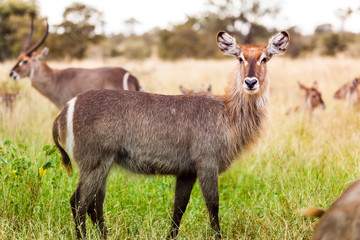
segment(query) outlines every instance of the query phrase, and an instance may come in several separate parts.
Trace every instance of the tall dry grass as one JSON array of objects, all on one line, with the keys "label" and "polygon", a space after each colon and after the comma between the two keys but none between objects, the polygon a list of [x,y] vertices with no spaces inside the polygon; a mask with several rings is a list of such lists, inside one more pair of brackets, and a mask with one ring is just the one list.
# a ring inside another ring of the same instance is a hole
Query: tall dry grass
[{"label": "tall dry grass", "polygon": [[[332,96],[336,89],[344,83],[360,75],[359,59],[311,57],[295,60],[278,56],[267,63],[271,85],[270,117],[267,130],[257,146],[238,159],[228,171],[221,176],[219,184],[220,196],[220,216],[223,235],[225,239],[309,239],[316,220],[304,218],[297,213],[298,209],[309,206],[327,207],[349,183],[359,177],[360,112],[346,108],[344,102],[334,100]],[[0,208],[3,214],[0,218],[0,239],[66,239],[75,236],[68,200],[76,186],[76,176],[68,177],[64,175],[59,163],[59,154],[43,150],[43,145],[52,145],[51,134],[51,124],[59,110],[33,88],[27,79],[20,80],[21,94],[11,115],[2,113],[0,125],[0,154],[8,163],[0,163],[0,176],[3,180],[3,185],[0,189]],[[105,203],[106,217],[111,239],[160,239],[166,236],[171,217],[174,182],[173,177],[144,177],[115,169],[109,178],[108,191]],[[78,67],[121,66],[133,72],[147,91],[162,94],[180,94],[179,84],[189,88],[203,84],[212,84],[213,94],[223,94],[237,60],[230,58],[223,60],[187,60],[172,62],[164,62],[157,59],[142,61],[130,61],[123,59],[100,61],[62,62],[48,62],[53,68]],[[179,239],[211,239],[211,234],[205,205],[197,183],[180,230]],[[297,81],[310,85],[317,80],[327,108],[310,121],[297,112],[286,117],[285,112],[300,103],[301,92],[298,88]],[[0,65],[1,81],[13,81],[7,77],[13,61]],[[54,164],[43,176],[39,176],[38,170],[50,157]],[[26,170],[21,170],[11,159],[26,163],[32,162]],[[97,239],[97,235],[89,223],[90,239]],[[25,191],[30,187],[39,190],[35,193]],[[8,138],[14,146],[4,144]],[[18,195],[22,190],[24,195]]]}]

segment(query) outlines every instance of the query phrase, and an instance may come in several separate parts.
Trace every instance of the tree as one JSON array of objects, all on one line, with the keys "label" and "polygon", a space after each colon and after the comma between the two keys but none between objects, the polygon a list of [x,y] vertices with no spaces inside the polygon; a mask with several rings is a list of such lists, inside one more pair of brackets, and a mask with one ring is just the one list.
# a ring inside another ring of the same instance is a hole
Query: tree
[{"label": "tree", "polygon": [[66,8],[63,14],[63,22],[56,26],[57,32],[61,38],[59,49],[54,49],[60,51],[66,51],[67,55],[80,59],[85,57],[86,51],[91,43],[95,44],[102,40],[104,36],[102,34],[98,34],[100,28],[102,32],[104,24],[102,13],[95,9],[84,4],[80,3],[73,3],[72,5]]},{"label": "tree", "polygon": [[[35,5],[32,5],[27,2],[18,0],[14,0],[12,1],[0,1],[0,61],[3,61],[10,57],[14,57],[18,55],[22,47],[23,46],[19,44],[24,42],[27,37],[29,29],[28,23],[30,22],[30,17],[37,17],[38,11]],[[16,24],[13,23],[16,22]]]},{"label": "tree", "polygon": [[220,17],[220,19],[226,19],[231,23],[228,25],[226,30],[236,36],[240,37],[243,41],[243,43],[250,43],[254,41],[254,37],[261,37],[267,40],[271,33],[263,30],[267,29],[259,24],[263,18],[267,16],[272,17],[276,16],[280,10],[279,5],[272,3],[271,7],[262,3],[265,1],[257,0],[209,0],[208,3]]},{"label": "tree", "polygon": [[346,20],[355,12],[349,7],[350,8],[344,9],[339,9],[335,12],[336,16],[340,19],[341,24],[340,31],[342,31],[343,33],[344,29]]}]

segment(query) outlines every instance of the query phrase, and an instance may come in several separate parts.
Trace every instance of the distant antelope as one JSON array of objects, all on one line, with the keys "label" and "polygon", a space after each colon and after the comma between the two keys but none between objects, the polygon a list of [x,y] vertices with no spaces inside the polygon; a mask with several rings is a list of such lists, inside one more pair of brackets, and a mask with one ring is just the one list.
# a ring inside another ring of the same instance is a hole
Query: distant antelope
[{"label": "distant antelope", "polygon": [[86,235],[85,216],[87,212],[92,221],[97,224],[103,237],[107,234],[103,217],[103,205],[106,189],[106,180],[111,166],[115,163],[135,173],[150,174],[170,174],[176,176],[175,197],[172,224],[169,239],[177,236],[181,219],[186,209],[194,183],[198,179],[210,217],[211,227],[215,230],[217,239],[221,237],[218,214],[219,207],[218,176],[228,168],[234,159],[251,145],[256,142],[264,129],[263,123],[267,116],[268,94],[268,81],[266,63],[275,55],[283,54],[287,49],[290,38],[287,32],[282,31],[270,39],[268,46],[252,45],[239,46],[234,38],[222,30],[217,36],[217,45],[224,54],[236,57],[238,66],[224,96],[216,96],[208,94],[191,94],[171,96],[131,91],[96,90],[81,94],[71,100],[54,121],[53,128],[53,139],[62,156],[62,163],[70,173],[72,169],[69,155],[77,165],[79,170],[79,180],[77,188],[70,200],[78,239]]},{"label": "distant antelope", "polygon": [[90,69],[76,68],[69,68],[60,70],[51,68],[44,62],[40,60],[42,57],[46,56],[48,52],[48,48],[45,47],[41,52],[35,52],[44,42],[48,34],[48,25],[47,23],[45,33],[40,41],[36,45],[29,49],[28,48],[31,41],[34,27],[33,26],[33,19],[31,22],[31,31],[29,37],[25,43],[21,52],[18,58],[18,61],[12,69],[10,75],[15,81],[28,76],[33,87],[55,104],[60,109],[64,107],[68,101],[80,93],[95,89],[133,90],[137,92],[140,88],[138,81],[131,73],[124,69],[119,67],[107,67]]},{"label": "distant antelope", "polygon": [[307,115],[311,118],[315,110],[319,107],[323,109],[325,109],[325,104],[322,98],[321,93],[318,89],[318,85],[316,81],[315,80],[312,87],[307,87],[301,83],[299,81],[298,84],[300,89],[305,91],[305,95],[302,99],[302,101],[301,105],[291,109],[287,111],[287,115],[291,113],[292,112],[296,112],[300,110],[302,110],[304,114],[304,116]]},{"label": "distant antelope", "polygon": [[360,104],[360,96],[358,87],[360,83],[360,78],[355,78],[355,79],[345,84],[339,89],[335,92],[334,97],[336,99],[338,99],[345,100],[347,105],[352,107]]},{"label": "distant antelope", "polygon": [[183,94],[200,93],[210,93],[211,91],[211,86],[210,84],[206,85],[208,86],[202,85],[198,88],[196,88],[195,86],[193,90],[187,89],[181,85],[179,86],[180,90]]},{"label": "distant antelope", "polygon": [[11,93],[7,92],[3,92],[0,88],[0,103],[4,104],[3,105],[4,112],[9,113],[11,113],[13,110],[14,104],[16,99],[20,94],[20,90],[16,90],[18,91]]},{"label": "distant antelope", "polygon": [[357,180],[348,187],[335,202],[331,205],[329,209],[325,211],[321,209],[317,208],[309,208],[302,210],[302,214],[306,216],[320,217],[319,223],[317,225],[314,231],[312,236],[312,240],[351,240],[360,239],[360,226],[359,228],[360,220],[360,180]]}]

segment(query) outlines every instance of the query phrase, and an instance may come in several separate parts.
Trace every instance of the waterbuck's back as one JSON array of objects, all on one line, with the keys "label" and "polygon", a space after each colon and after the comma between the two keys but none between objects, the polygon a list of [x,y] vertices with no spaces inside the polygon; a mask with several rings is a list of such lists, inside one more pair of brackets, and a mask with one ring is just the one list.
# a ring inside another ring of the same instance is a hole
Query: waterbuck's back
[{"label": "waterbuck's back", "polygon": [[[75,145],[73,149],[74,160],[78,164],[87,164],[88,159],[97,158],[101,160],[103,155],[114,156],[116,162],[125,168],[135,172],[152,174],[154,173],[165,174],[194,173],[196,165],[217,165],[229,154],[224,154],[228,149],[231,136],[225,113],[225,107],[221,98],[206,94],[194,95],[169,96],[129,91],[94,90],[78,96],[75,101],[73,108],[73,129]],[[62,112],[62,117],[67,118],[67,113],[71,105]],[[197,162],[193,162],[196,158]]]}]

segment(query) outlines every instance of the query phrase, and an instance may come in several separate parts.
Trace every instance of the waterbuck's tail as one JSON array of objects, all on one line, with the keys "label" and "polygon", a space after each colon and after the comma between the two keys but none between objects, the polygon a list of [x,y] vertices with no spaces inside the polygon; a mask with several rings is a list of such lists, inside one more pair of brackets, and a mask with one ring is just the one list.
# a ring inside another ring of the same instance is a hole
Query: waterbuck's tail
[{"label": "waterbuck's tail", "polygon": [[320,208],[314,208],[308,207],[310,208],[305,208],[300,210],[301,215],[306,216],[316,217],[320,218],[325,212],[326,211]]},{"label": "waterbuck's tail", "polygon": [[54,122],[53,127],[53,132],[52,130],[53,135],[53,139],[57,148],[58,148],[62,156],[62,164],[66,170],[66,172],[69,174],[67,175],[71,175],[73,171],[71,162],[69,157],[67,153],[61,145],[60,146],[59,139],[59,127],[58,127],[60,123],[59,119],[61,115],[59,115]]}]

